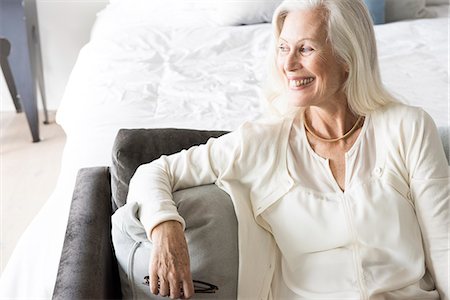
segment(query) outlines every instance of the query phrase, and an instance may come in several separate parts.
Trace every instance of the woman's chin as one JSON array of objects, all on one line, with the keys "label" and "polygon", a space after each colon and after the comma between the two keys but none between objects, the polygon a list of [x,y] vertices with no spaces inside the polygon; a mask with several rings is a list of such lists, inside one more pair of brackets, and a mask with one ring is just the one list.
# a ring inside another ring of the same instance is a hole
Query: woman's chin
[{"label": "woman's chin", "polygon": [[304,107],[311,105],[311,103],[310,99],[306,99],[305,97],[298,97],[298,95],[294,95],[290,94],[288,97],[288,102],[289,106],[301,108]]}]

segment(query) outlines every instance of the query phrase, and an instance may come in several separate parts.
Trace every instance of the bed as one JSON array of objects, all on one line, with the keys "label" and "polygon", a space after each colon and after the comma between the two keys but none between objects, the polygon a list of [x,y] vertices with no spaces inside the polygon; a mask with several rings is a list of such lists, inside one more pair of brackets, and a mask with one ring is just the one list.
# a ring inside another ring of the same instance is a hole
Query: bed
[{"label": "bed", "polygon": [[[57,115],[57,120],[67,135],[58,182],[51,196],[22,236],[0,280],[0,298],[20,298],[51,299],[64,236],[73,188],[78,170],[83,167],[111,165],[111,150],[114,139],[120,128],[178,128],[232,130],[244,121],[257,119],[266,109],[261,87],[265,77],[266,67],[265,60],[271,37],[271,25],[265,22],[271,13],[252,10],[252,17],[245,13],[245,9],[239,8],[240,17],[235,7],[215,6],[207,1],[170,1],[110,0],[110,4],[99,13],[88,44],[83,47],[73,70]],[[383,81],[389,89],[403,101],[424,108],[433,118],[438,126],[449,126],[448,29],[448,4],[422,7],[428,15],[415,15],[416,19],[399,20],[375,26]]]}]

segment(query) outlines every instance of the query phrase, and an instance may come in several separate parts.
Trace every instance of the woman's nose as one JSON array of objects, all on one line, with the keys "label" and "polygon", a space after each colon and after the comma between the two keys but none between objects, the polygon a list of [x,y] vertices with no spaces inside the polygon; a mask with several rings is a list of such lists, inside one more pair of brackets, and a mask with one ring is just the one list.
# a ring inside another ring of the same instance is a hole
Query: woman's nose
[{"label": "woman's nose", "polygon": [[285,63],[284,65],[285,71],[293,71],[302,68],[302,65],[300,59],[296,53],[289,53],[286,57]]}]

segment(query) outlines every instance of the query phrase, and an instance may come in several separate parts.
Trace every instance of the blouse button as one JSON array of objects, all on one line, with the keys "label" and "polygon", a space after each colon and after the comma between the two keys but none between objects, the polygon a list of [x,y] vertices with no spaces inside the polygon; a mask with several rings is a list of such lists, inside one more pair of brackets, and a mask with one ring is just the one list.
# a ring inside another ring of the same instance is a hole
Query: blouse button
[{"label": "blouse button", "polygon": [[376,167],[374,170],[374,174],[377,176],[381,176],[382,172],[382,168],[380,167]]}]

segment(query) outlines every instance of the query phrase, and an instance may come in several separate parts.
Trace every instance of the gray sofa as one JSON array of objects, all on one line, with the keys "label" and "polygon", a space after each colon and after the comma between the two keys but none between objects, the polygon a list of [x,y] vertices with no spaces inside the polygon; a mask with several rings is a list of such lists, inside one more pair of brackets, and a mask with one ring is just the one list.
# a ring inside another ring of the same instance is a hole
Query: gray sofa
[{"label": "gray sofa", "polygon": [[[79,171],[73,197],[65,239],[53,296],[54,299],[122,299],[120,280],[124,275],[119,269],[111,237],[111,216],[117,209],[125,204],[129,181],[138,166],[158,158],[164,154],[171,154],[205,142],[211,137],[216,137],[227,133],[222,131],[205,131],[174,129],[121,129],[118,134],[113,149],[113,166],[88,168]],[[192,278],[216,284],[220,289],[214,294],[196,295],[196,298],[236,299],[237,288],[238,262],[237,223],[230,197],[214,185],[209,185],[181,191],[174,193],[174,198],[180,213],[187,222],[186,233],[191,259]],[[139,283],[143,275],[139,274],[129,280],[128,284],[136,283],[137,290],[132,292],[135,298],[160,298],[149,294],[148,287]],[[439,128],[448,160],[449,158],[449,128]],[[140,272],[146,272],[147,265],[142,264]]]},{"label": "gray sofa", "polygon": [[[168,155],[205,142],[212,137],[217,137],[228,132],[220,131],[206,131],[175,129],[121,129],[118,133],[113,148],[112,158],[113,162],[111,167],[97,167],[81,169],[77,176],[60,263],[53,295],[53,299],[122,299],[119,270],[111,237],[111,216],[117,209],[125,204],[129,181],[139,165],[156,159],[164,154]],[[192,188],[174,193],[174,199],[177,203],[178,209],[186,222],[186,232],[191,258],[191,268],[193,272],[193,278],[216,285],[220,289],[214,294],[199,295],[195,298],[215,297],[221,299],[235,298],[237,287],[238,256],[237,239],[237,223],[232,204],[228,195],[214,185],[209,185]],[[156,299],[160,298],[149,294],[148,286],[140,284],[143,280],[143,275],[135,279],[139,290],[135,291],[135,298],[143,298],[146,290],[148,297]],[[198,204],[206,197],[208,206]]]}]

